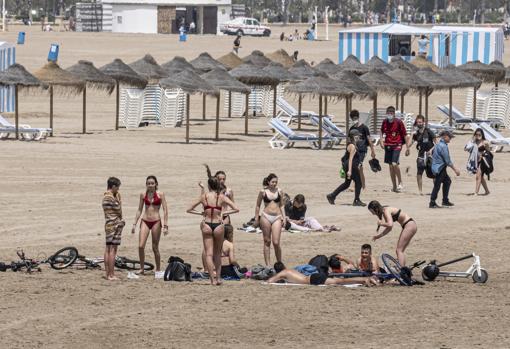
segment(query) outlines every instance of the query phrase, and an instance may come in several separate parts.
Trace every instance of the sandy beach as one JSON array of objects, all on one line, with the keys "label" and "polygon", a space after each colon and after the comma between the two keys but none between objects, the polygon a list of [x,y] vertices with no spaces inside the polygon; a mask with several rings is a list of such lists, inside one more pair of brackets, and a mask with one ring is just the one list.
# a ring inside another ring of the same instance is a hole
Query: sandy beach
[{"label": "sandy beach", "polygon": [[[385,205],[402,208],[417,221],[418,231],[407,251],[409,263],[420,259],[446,261],[475,251],[481,258],[482,266],[490,273],[487,284],[474,284],[471,279],[445,279],[418,287],[381,287],[348,289],[343,287],[271,286],[250,280],[225,282],[222,287],[211,287],[206,280],[189,283],[166,283],[150,274],[138,280],[128,280],[125,272],[119,272],[120,282],[106,282],[99,271],[66,270],[58,272],[43,266],[43,272],[32,274],[6,272],[0,274],[1,348],[230,348],[234,347],[421,348],[510,348],[509,322],[509,237],[510,153],[497,153],[488,196],[473,196],[475,179],[464,170],[468,155],[463,149],[473,131],[459,131],[449,147],[462,176],[453,178],[451,197],[455,208],[428,210],[428,195],[419,196],[416,184],[416,149],[401,159],[405,192],[393,194],[387,168],[376,174],[367,171],[367,188],[360,197],[366,202],[376,199]],[[179,256],[196,268],[201,265],[202,242],[198,217],[186,214],[186,210],[200,192],[197,182],[207,180],[203,163],[210,164],[212,171],[224,170],[241,212],[232,218],[236,228],[253,217],[257,195],[264,177],[272,171],[278,175],[280,188],[291,196],[305,194],[309,214],[324,224],[336,224],[342,231],[330,233],[282,233],[283,261],[289,266],[306,263],[314,255],[339,253],[354,258],[359,256],[359,248],[374,236],[377,220],[366,208],[351,207],[353,192],[342,193],[333,207],[324,197],[340,183],[338,171],[344,146],[319,152],[303,147],[279,151],[270,149],[268,142],[272,135],[265,117],[250,118],[250,136],[244,136],[244,119],[221,117],[219,142],[213,142],[215,101],[208,98],[208,120],[202,121],[202,97],[194,95],[191,100],[191,143],[184,144],[185,128],[166,129],[154,126],[131,130],[114,130],[115,98],[98,91],[88,92],[88,134],[81,134],[81,96],[56,96],[55,101],[55,137],[40,142],[0,141],[0,261],[16,260],[16,248],[23,248],[28,256],[48,255],[65,246],[76,246],[83,256],[102,256],[104,249],[104,217],[100,202],[109,176],[118,176],[122,182],[123,209],[128,228],[133,223],[140,193],[145,190],[145,177],[154,173],[167,197],[170,211],[169,235],[162,238],[160,247],[164,267],[169,256]],[[232,50],[233,36],[190,36],[187,43],[179,43],[177,36],[98,33],[43,33],[35,26],[27,31],[26,45],[17,46],[17,61],[32,72],[44,65],[51,42],[60,44],[59,64],[66,69],[80,59],[91,60],[98,68],[118,57],[128,64],[150,52],[161,64],[179,55],[191,60],[205,50],[216,58]],[[284,47],[289,53],[299,49],[300,57],[317,63],[324,58],[338,60],[338,41],[280,42],[278,28],[271,38],[242,38],[241,57],[256,49],[269,53]],[[37,127],[49,127],[49,98],[47,92],[20,94],[20,122]],[[247,267],[263,262],[261,235],[235,231],[237,260]],[[373,243],[374,254],[394,253],[400,229],[397,225],[389,235]],[[137,258],[138,237],[125,228],[119,255]],[[431,95],[430,119],[440,121],[435,105],[447,103],[448,93],[438,91]],[[345,120],[344,102],[329,105],[329,111],[341,127]],[[0,41],[16,42],[17,28],[11,27],[9,33],[0,33]],[[411,95],[406,98],[407,111],[417,113],[418,97]],[[305,98],[303,109],[318,111],[318,100]],[[368,112],[372,101],[354,101],[354,108]],[[464,109],[464,91],[455,92],[455,106]],[[394,103],[394,98],[379,97],[381,107]],[[451,270],[464,271],[470,262],[454,264]],[[425,178],[424,193],[430,193],[433,183]],[[154,261],[149,242],[147,249],[148,261]],[[507,50],[503,64],[510,65],[510,55]],[[382,162],[383,150],[377,147],[377,156]],[[296,98],[289,96],[288,101],[297,106]],[[510,131],[503,129],[502,133],[510,138]],[[4,114],[12,122],[13,114]]]}]

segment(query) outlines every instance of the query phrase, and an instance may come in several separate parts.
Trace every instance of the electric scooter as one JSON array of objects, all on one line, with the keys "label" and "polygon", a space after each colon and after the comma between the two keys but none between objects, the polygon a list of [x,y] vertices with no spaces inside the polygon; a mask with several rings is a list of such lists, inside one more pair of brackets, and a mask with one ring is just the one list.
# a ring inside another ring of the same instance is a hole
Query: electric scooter
[{"label": "electric scooter", "polygon": [[[466,278],[471,277],[475,283],[483,283],[487,282],[488,278],[488,272],[481,267],[480,261],[480,257],[474,253],[449,261],[439,264],[438,265],[436,260],[432,260],[428,265],[423,268],[422,272],[422,276],[425,281],[434,281],[438,277],[449,277]],[[439,269],[442,267],[465,260],[473,257],[474,260],[472,265],[464,272],[442,271]]]}]

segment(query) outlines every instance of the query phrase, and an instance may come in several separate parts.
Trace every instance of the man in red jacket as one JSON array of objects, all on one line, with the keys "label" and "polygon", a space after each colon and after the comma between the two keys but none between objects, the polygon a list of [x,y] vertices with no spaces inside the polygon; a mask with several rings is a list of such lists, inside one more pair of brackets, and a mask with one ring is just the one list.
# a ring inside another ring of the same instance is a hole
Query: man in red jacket
[{"label": "man in red jacket", "polygon": [[389,106],[386,111],[387,117],[383,122],[381,128],[381,135],[380,142],[381,146],[385,151],[385,155],[384,162],[389,165],[390,175],[392,182],[394,192],[399,192],[403,190],[401,175],[401,172],[399,166],[400,153],[402,149],[402,145],[406,144],[406,156],[410,154],[410,149],[409,145],[410,139],[407,135],[406,129],[403,121],[395,117],[395,109],[393,106]]}]

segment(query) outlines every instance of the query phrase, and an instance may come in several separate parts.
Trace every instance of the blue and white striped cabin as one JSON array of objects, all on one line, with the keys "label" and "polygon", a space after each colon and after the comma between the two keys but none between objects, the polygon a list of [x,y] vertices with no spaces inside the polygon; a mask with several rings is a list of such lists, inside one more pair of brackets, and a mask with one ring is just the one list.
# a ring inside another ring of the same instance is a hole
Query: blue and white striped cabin
[{"label": "blue and white striped cabin", "polygon": [[[15,46],[9,43],[5,42],[0,42],[0,71],[6,70],[9,66],[15,63],[16,53]],[[0,87],[0,112],[14,112],[14,87]]]}]

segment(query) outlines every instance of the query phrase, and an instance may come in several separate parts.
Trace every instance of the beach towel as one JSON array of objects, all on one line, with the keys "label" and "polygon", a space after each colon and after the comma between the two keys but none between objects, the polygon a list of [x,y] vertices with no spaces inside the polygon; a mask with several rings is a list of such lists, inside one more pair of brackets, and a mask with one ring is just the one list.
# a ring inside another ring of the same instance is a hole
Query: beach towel
[{"label": "beach towel", "polygon": [[347,288],[358,288],[363,286],[363,284],[359,284],[339,285],[314,285],[304,284],[284,283],[274,283],[262,282],[263,285],[280,286],[294,286],[313,287],[334,287],[341,286]]}]

